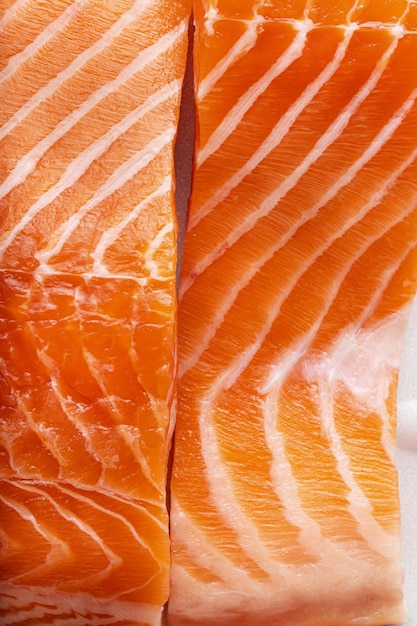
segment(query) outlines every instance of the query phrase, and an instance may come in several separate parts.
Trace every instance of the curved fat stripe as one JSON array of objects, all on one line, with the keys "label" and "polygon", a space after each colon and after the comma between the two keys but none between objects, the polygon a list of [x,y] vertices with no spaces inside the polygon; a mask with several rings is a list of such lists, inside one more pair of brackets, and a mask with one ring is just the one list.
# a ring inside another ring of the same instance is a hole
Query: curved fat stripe
[{"label": "curved fat stripe", "polygon": [[[71,554],[71,548],[67,543],[57,538],[55,533],[49,532],[39,523],[34,514],[23,504],[17,501],[13,498],[7,496],[3,493],[0,494],[0,499],[6,506],[11,508],[14,512],[33,526],[35,532],[39,534],[50,546],[50,550],[43,564],[37,566],[30,571],[30,573],[41,571],[46,567],[50,567],[49,562],[52,561],[68,558]],[[8,479],[3,479],[4,482],[8,483]],[[19,483],[17,486],[22,487]]]},{"label": "curved fat stripe", "polygon": [[[141,538],[132,523],[124,517],[109,508],[105,508],[101,506],[92,499],[78,493],[74,490],[66,487],[57,483],[53,486],[61,492],[81,502],[87,507],[97,510],[105,516],[109,516],[120,521],[132,536],[132,538],[146,550],[152,556],[159,573],[161,570],[158,560],[151,546]],[[60,514],[63,509],[65,513],[64,517],[75,524],[92,537],[92,539],[96,538],[98,543],[109,561],[109,565],[117,565],[121,562],[121,558],[108,548],[90,525],[86,524],[79,519],[79,517],[65,507],[59,506],[48,492],[39,488],[32,484],[26,482],[22,484],[18,483],[20,488],[29,492],[37,493],[49,501],[52,505]]]},{"label": "curved fat stripe", "polygon": [[255,589],[261,589],[262,585],[258,582],[242,567],[238,567],[212,544],[205,536],[199,527],[195,524],[181,507],[173,494],[172,500],[171,517],[173,526],[172,531],[174,538],[173,548],[175,551],[175,546],[181,544],[187,552],[188,556],[195,564],[212,572],[221,580],[232,587],[243,590],[241,592],[250,594]]},{"label": "curved fat stripe", "polygon": [[[17,185],[21,183],[34,169],[36,164],[49,148],[74,127],[79,120],[93,109],[98,103],[125,83],[134,75],[155,60],[173,45],[186,32],[187,24],[185,20],[172,30],[161,37],[156,42],[139,53],[137,57],[121,70],[117,77],[110,81],[94,92],[76,109],[62,120],[50,134],[43,139],[22,158],[0,187],[0,197],[6,194]],[[108,38],[109,30],[93,47],[97,50],[88,49],[84,58],[81,54],[63,71],[37,92],[0,130],[0,140],[4,137],[32,111],[48,97],[66,80],[73,76],[92,55],[96,54],[109,45],[118,32]]]},{"label": "curved fat stripe", "polygon": [[[348,275],[355,264],[369,249],[375,242],[386,234],[396,225],[402,222],[407,215],[415,211],[414,207],[406,213],[399,215],[397,219],[375,237],[370,238],[367,242],[345,267],[338,282],[333,284],[326,306],[323,306],[321,314],[309,328],[308,332],[302,335],[284,354],[280,354],[279,358],[269,366],[269,373],[264,382],[258,387],[258,392],[263,395],[268,395],[281,386],[285,379],[289,374],[303,358],[315,340],[316,335],[332,305],[337,298],[341,284]],[[389,281],[404,261],[407,256],[414,247],[414,243],[410,242],[400,257],[393,264],[392,269],[388,268],[386,274],[370,303],[355,326],[357,332],[366,320],[372,312],[385,292]]]},{"label": "curved fat stripe", "polygon": [[338,546],[322,536],[320,525],[306,513],[298,493],[297,483],[292,472],[291,465],[287,458],[282,437],[277,427],[277,415],[279,400],[280,388],[276,385],[266,396],[263,401],[263,407],[265,438],[272,457],[272,462],[270,472],[272,485],[284,509],[284,515],[292,524],[300,528],[299,542],[305,551],[321,558],[326,554],[333,553],[333,557],[337,559]]},{"label": "curved fat stripe", "polygon": [[[193,353],[179,363],[178,375],[180,380],[188,370],[195,366],[203,353],[208,347],[225,318],[228,312],[232,307],[242,289],[246,287],[264,264],[268,261],[287,243],[291,240],[298,228],[316,215],[321,203],[304,214],[302,220],[296,223],[291,230],[272,247],[249,268],[247,268],[245,273],[239,281],[235,281],[229,292],[226,300],[219,304],[215,317],[203,336],[199,340]],[[348,222],[346,222],[346,226],[351,227],[379,204],[389,192],[401,176],[415,161],[417,157],[417,147],[388,178],[373,197],[371,201],[365,204],[357,215]],[[266,383],[265,392],[266,394],[270,383]]]},{"label": "curved fat stripe", "polygon": [[253,48],[256,43],[258,37],[257,32],[259,24],[263,22],[263,18],[258,16],[248,23],[246,30],[226,54],[200,83],[197,88],[196,98],[199,102],[207,95],[230,67],[240,58]]},{"label": "curved fat stripe", "polygon": [[171,192],[173,184],[173,180],[171,176],[167,176],[156,190],[152,192],[129,212],[129,215],[122,220],[115,226],[108,229],[103,234],[91,256],[94,260],[92,273],[95,275],[108,276],[108,271],[104,263],[103,258],[108,248],[115,243],[125,228],[131,223],[135,221],[144,208],[150,204],[153,200]]},{"label": "curved fat stripe", "polygon": [[[329,561],[340,558],[340,551],[344,550],[330,539],[323,537],[320,524],[306,512],[298,492],[298,485],[292,471],[291,465],[287,457],[283,438],[277,427],[279,408],[280,386],[275,386],[265,397],[263,410],[266,441],[273,457],[271,468],[271,478],[275,491],[280,499],[285,510],[285,517],[301,529],[299,540],[305,550]],[[333,422],[333,426],[328,432],[330,439],[330,449],[338,460],[338,469],[345,483],[349,488],[350,512],[357,521],[359,531],[372,550],[388,558],[396,557],[399,549],[392,536],[381,527],[372,515],[372,506],[355,480],[349,468],[349,461],[344,452],[342,444]],[[323,411],[329,407],[322,405]],[[341,453],[341,457],[336,456]]]},{"label": "curved fat stripe", "polygon": [[[227,369],[222,372],[212,385],[203,398],[200,421],[200,426],[202,445],[203,450],[203,439],[207,439],[207,444],[206,463],[209,458],[209,451],[212,452],[217,444],[215,434],[211,423],[210,412],[214,406],[217,398],[222,391],[229,388],[238,378],[248,366],[255,353],[262,345],[267,335],[270,331],[282,305],[283,297],[280,302],[274,307],[274,313],[269,318],[267,325],[256,344],[251,346],[245,354],[239,355]],[[275,372],[275,379],[269,381],[269,389],[263,389],[268,393],[278,386],[278,380]],[[408,254],[411,248],[415,245],[413,241],[406,249],[400,261]],[[280,373],[280,379],[283,375],[282,368],[282,359],[278,362],[281,364],[275,367]],[[333,287],[333,296],[337,295],[337,290],[340,285],[341,281],[339,281]],[[361,249],[352,260],[351,265],[364,253]],[[310,342],[315,338],[310,329],[308,336],[308,341]],[[289,361],[290,371],[296,365],[292,359]],[[387,283],[391,275],[391,271],[388,269],[388,275],[383,282]],[[400,222],[404,219],[404,214],[395,221]],[[321,320],[316,322],[316,329],[320,327]],[[375,239],[377,240],[382,236],[379,232]],[[295,347],[293,344],[291,351],[294,355]],[[225,497],[230,497],[230,493],[221,495]],[[407,213],[412,213],[413,209],[409,209]],[[369,247],[371,242],[367,243],[365,248]],[[342,273],[347,274],[346,269]]]},{"label": "curved fat stripe", "polygon": [[[121,187],[156,157],[162,149],[172,141],[175,135],[175,128],[172,127],[154,139],[144,148],[115,170],[112,176],[96,191],[95,195],[68,220],[63,226],[63,234],[55,247],[47,252],[39,252],[38,257],[46,274],[45,266],[53,255],[57,254],[66,240],[76,228],[87,212]],[[68,167],[58,183],[57,183],[37,200],[13,229],[0,247],[0,255],[9,247],[15,238],[40,211],[53,201],[66,189],[76,183],[81,175],[73,161]]]},{"label": "curved fat stripe", "polygon": [[[315,161],[338,139],[361,104],[368,97],[379,81],[398,43],[398,39],[395,39],[385,53],[367,81],[332,123],[328,129],[316,143],[301,163],[261,204],[258,210],[253,212],[235,231],[230,234],[228,240],[212,251],[209,256],[196,267],[192,278],[185,280],[181,295],[189,288],[196,277],[226,249],[252,228],[260,218],[268,214],[289,191],[294,188],[301,178]],[[194,220],[190,219],[190,231],[204,217],[229,195],[229,194],[245,177],[249,175],[270,152],[277,147],[289,129],[289,124],[293,124],[300,113],[337,69],[346,51],[349,42],[344,40],[339,46],[336,56],[341,55],[336,65],[333,61],[331,70],[327,67],[317,80],[318,84],[312,90],[304,105],[305,92],[313,88],[314,82],[303,93],[290,110],[283,116],[267,139],[248,161],[246,165],[233,175],[225,185],[198,211]],[[415,97],[414,91],[412,101],[407,100],[404,106],[405,113],[411,108]],[[398,115],[405,114],[400,108]],[[291,120],[285,117],[291,113]],[[366,161],[363,155],[361,162]],[[336,184],[332,189],[338,189]],[[297,110],[293,111],[294,106]]]},{"label": "curved fat stripe", "polygon": [[145,266],[149,272],[150,278],[157,280],[163,279],[160,266],[155,258],[169,235],[174,235],[174,228],[173,223],[167,223],[156,233],[154,239],[150,242],[147,250],[144,255],[144,260]]},{"label": "curved fat stripe", "polygon": [[260,79],[254,83],[230,110],[221,123],[209,138],[203,148],[198,151],[196,157],[196,168],[201,167],[204,162],[215,152],[216,152],[241,121],[246,113],[252,106],[257,99],[262,95],[274,79],[284,72],[292,63],[302,55],[304,49],[308,31],[308,27],[300,29],[291,45],[286,50]]},{"label": "curved fat stripe", "polygon": [[247,556],[261,568],[268,572],[274,571],[276,562],[260,537],[259,530],[250,520],[242,509],[236,498],[231,480],[222,459],[216,434],[216,430],[211,412],[218,394],[224,387],[223,378],[219,377],[214,384],[206,393],[202,394],[198,403],[198,424],[201,452],[205,466],[205,476],[208,487],[219,515],[223,523],[235,531],[238,543]]},{"label": "curved fat stripe", "polygon": [[59,32],[65,29],[65,27],[70,21],[74,14],[80,10],[83,5],[87,4],[89,0],[77,0],[77,2],[70,4],[61,15],[48,25],[26,48],[9,59],[8,63],[4,69],[0,73],[0,84],[10,78],[19,67],[22,64],[33,56]]},{"label": "curved fat stripe", "polygon": [[[83,533],[87,535],[92,541],[98,545],[108,561],[108,566],[103,570],[84,578],[78,580],[87,583],[98,582],[106,578],[112,569],[116,567],[121,563],[121,559],[111,550],[106,546],[104,542],[91,526],[82,520],[67,508],[59,505],[55,501],[46,491],[27,483],[19,482],[12,483],[23,491],[30,492],[39,495],[50,503],[60,516],[78,528]],[[19,578],[25,578],[28,573],[13,578],[11,582],[18,582]]]},{"label": "curved fat stripe", "polygon": [[329,379],[329,375],[326,371],[323,376],[317,382],[319,412],[322,418],[323,429],[328,438],[330,451],[336,460],[338,472],[348,489],[349,510],[358,523],[358,530],[371,548],[377,552],[391,558],[398,556],[398,547],[395,542],[395,537],[382,528],[373,515],[373,506],[356,480],[350,467],[350,460],[344,449],[342,438],[337,430],[334,419],[335,392]]},{"label": "curved fat stripe", "polygon": [[[60,484],[59,488],[61,492],[83,503],[83,505],[89,506],[97,510],[105,516],[109,516],[121,522],[132,536],[133,539],[150,553],[154,559],[156,564],[159,563],[154,553],[153,547],[139,535],[134,525],[125,517],[109,508],[105,508],[96,502],[91,498],[89,498],[74,490]],[[144,507],[139,505],[135,500],[124,500],[112,494],[107,497],[123,502],[124,506],[129,506],[139,510],[163,530],[167,529],[166,528],[159,519],[152,515],[149,510]]]}]

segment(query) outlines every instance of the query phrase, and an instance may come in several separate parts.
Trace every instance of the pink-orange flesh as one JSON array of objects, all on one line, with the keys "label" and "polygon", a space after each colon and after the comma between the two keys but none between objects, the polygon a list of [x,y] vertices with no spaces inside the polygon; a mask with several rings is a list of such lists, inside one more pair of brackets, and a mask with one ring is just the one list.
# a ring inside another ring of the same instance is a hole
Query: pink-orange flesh
[{"label": "pink-orange flesh", "polygon": [[399,545],[399,514],[395,458],[395,406],[398,369],[404,328],[417,281],[417,138],[417,16],[414,4],[405,0],[352,2],[273,2],[196,0],[195,55],[197,123],[197,154],[180,289],[178,410],[173,471],[171,524],[173,545],[172,590],[169,608],[169,625],[342,626],[353,624],[380,626],[405,620]]}]

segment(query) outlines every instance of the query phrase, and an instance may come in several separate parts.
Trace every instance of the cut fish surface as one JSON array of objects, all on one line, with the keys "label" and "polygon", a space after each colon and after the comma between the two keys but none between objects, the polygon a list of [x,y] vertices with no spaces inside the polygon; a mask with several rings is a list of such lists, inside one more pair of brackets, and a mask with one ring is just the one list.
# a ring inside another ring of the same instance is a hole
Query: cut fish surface
[{"label": "cut fish surface", "polygon": [[410,1],[269,1],[195,0],[194,9],[196,28],[194,50],[197,128],[196,162],[182,269],[178,339],[178,408],[172,482],[172,589],[169,607],[169,625],[325,626],[398,624],[406,619],[402,595],[397,478],[395,463],[395,408],[398,370],[404,329],[417,282],[417,103],[417,5]]},{"label": "cut fish surface", "polygon": [[169,589],[169,545],[166,500],[166,472],[172,426],[176,308],[176,232],[173,155],[188,40],[187,33],[191,6],[187,0],[172,2],[149,0],[123,0],[103,3],[96,0],[3,1],[0,22],[0,101],[0,258],[0,388],[1,392],[0,479],[1,583],[0,620],[2,624],[140,625],[158,626]]}]

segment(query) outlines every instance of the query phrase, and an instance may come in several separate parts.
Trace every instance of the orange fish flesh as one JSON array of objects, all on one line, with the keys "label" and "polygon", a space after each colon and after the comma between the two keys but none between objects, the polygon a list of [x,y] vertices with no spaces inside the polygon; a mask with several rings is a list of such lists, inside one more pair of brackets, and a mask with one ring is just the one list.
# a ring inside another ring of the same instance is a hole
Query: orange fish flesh
[{"label": "orange fish flesh", "polygon": [[103,3],[97,0],[3,1],[0,19],[1,60],[0,73],[0,212],[1,433],[0,448],[1,590],[0,618],[1,624],[129,625],[158,625],[169,590],[169,543],[166,501],[166,468],[173,425],[171,416],[174,388],[176,231],[173,156],[186,54],[190,5],[189,1],[123,0]]},{"label": "orange fish flesh", "polygon": [[417,281],[417,63],[417,4],[406,0],[309,0],[195,0],[195,64],[197,139],[194,176],[181,278],[178,341],[178,409],[172,482],[172,575],[169,626],[191,625],[316,626],[376,625],[398,623],[406,619],[402,595],[397,477],[395,462],[395,410],[398,368],[404,329]]}]

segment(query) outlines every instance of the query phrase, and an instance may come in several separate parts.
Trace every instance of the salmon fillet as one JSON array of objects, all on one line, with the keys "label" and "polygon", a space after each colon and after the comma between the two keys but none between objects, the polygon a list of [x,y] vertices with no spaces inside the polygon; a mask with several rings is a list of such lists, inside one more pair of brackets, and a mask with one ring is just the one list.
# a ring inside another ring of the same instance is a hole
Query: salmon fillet
[{"label": "salmon fillet", "polygon": [[197,139],[194,176],[181,278],[178,341],[178,409],[172,482],[172,589],[169,607],[169,626],[190,625],[316,626],[381,625],[405,621],[400,560],[398,489],[395,456],[396,388],[403,333],[417,281],[417,139],[417,4],[407,0],[364,1],[195,0],[195,64]]},{"label": "salmon fillet", "polygon": [[173,155],[186,53],[190,3],[186,0],[118,0],[112,3],[95,0],[17,0],[2,3],[0,27],[1,64],[0,69],[0,157],[1,233],[0,238],[1,343],[0,364],[1,420],[0,461],[1,591],[0,618],[1,624],[159,625],[169,589],[169,545],[166,500],[166,469],[173,424],[171,416],[174,383],[176,232]]}]

